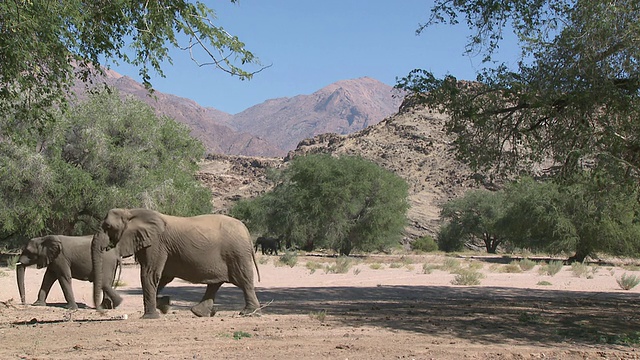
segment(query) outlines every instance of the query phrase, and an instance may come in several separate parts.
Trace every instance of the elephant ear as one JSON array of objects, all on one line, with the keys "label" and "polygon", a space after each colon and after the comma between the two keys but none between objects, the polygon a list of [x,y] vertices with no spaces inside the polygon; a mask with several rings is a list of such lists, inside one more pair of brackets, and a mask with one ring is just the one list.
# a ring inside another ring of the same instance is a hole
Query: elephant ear
[{"label": "elephant ear", "polygon": [[42,237],[42,241],[39,247],[38,252],[37,268],[43,268],[48,266],[60,253],[62,249],[62,244],[60,240],[57,236],[50,236]]},{"label": "elephant ear", "polygon": [[120,256],[125,257],[131,256],[140,250],[152,245],[165,230],[166,224],[160,213],[151,210],[141,209],[133,209],[128,212],[128,216],[123,219],[126,227],[122,234],[117,246],[119,250]]}]

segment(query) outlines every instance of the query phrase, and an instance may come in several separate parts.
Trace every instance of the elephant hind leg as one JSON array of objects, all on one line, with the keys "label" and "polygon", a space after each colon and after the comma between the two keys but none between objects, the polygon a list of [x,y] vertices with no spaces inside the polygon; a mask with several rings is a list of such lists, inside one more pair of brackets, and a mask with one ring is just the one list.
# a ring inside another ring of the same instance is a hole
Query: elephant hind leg
[{"label": "elephant hind leg", "polygon": [[214,284],[208,284],[204,295],[201,302],[191,308],[192,313],[200,317],[210,317],[215,315],[214,302],[215,296],[220,287],[221,287],[222,283],[218,283]]},{"label": "elephant hind leg", "polygon": [[245,307],[240,313],[240,315],[249,316],[260,316],[260,305],[256,295],[254,287],[252,283],[250,286],[245,286],[241,288],[243,292],[245,301]]}]

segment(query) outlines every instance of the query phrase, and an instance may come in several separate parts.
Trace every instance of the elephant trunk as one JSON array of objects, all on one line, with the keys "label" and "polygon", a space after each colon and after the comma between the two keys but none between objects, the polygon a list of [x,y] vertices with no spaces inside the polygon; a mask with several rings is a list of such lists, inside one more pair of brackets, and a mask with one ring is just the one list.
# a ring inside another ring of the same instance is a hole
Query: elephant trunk
[{"label": "elephant trunk", "polygon": [[108,236],[102,232],[98,232],[92,239],[91,250],[93,273],[93,295],[94,305],[96,309],[102,309],[101,303],[102,301],[103,273],[103,254],[108,242]]},{"label": "elephant trunk", "polygon": [[16,268],[17,279],[17,283],[21,301],[21,305],[26,303],[25,298],[25,288],[24,284],[25,280],[25,272],[26,266],[22,264],[18,264]]}]

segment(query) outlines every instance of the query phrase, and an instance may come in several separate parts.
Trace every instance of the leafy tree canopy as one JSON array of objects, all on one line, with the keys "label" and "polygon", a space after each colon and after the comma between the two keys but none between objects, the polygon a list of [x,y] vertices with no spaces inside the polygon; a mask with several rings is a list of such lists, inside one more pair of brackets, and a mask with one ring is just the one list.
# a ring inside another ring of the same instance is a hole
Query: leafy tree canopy
[{"label": "leafy tree canopy", "polygon": [[460,198],[452,200],[442,206],[441,218],[446,221],[438,233],[438,246],[445,251],[460,251],[466,242],[483,241],[488,252],[495,251],[498,245],[548,252],[553,254],[572,253],[570,260],[582,261],[588,256],[597,257],[599,253],[627,256],[637,256],[640,252],[640,204],[635,186],[627,184],[621,185],[614,182],[607,172],[588,173],[584,172],[575,174],[570,186],[551,181],[542,182],[526,177],[508,185],[505,189],[497,192],[481,191],[470,191]]},{"label": "leafy tree canopy", "polygon": [[184,0],[150,1],[116,0],[104,1],[56,0],[0,1],[0,115],[15,114],[18,120],[27,121],[37,130],[47,121],[53,119],[52,106],[64,105],[66,89],[77,74],[85,80],[91,71],[100,70],[99,59],[124,61],[138,67],[145,86],[150,87],[150,70],[163,75],[161,68],[163,61],[172,62],[168,50],[169,46],[177,47],[189,52],[190,56],[201,66],[209,65],[243,79],[251,78],[254,72],[248,71],[249,64],[259,65],[257,59],[239,39],[214,24],[215,12],[199,1],[193,2]]},{"label": "leafy tree canopy", "polygon": [[240,202],[231,211],[232,215],[245,221],[253,232],[269,233],[284,237],[287,247],[299,246],[307,250],[318,248],[333,249],[344,255],[349,255],[352,250],[369,251],[386,249],[400,240],[406,221],[408,186],[403,179],[375,164],[359,157],[349,156],[333,157],[329,155],[308,155],[295,158],[280,175],[279,182],[273,191],[255,199]]},{"label": "leafy tree canopy", "polygon": [[506,241],[506,237],[499,223],[505,215],[505,207],[502,193],[496,193],[485,190],[473,190],[468,192],[462,197],[450,201],[442,205],[441,218],[449,223],[448,228],[438,234],[442,244],[441,249],[448,250],[450,246],[458,251],[462,246],[452,244],[452,242],[462,242],[466,239],[473,241],[480,241],[489,253],[496,253],[498,247]]},{"label": "leafy tree canopy", "polygon": [[[458,136],[456,144],[458,157],[478,169],[500,175],[530,169],[533,164],[552,158],[564,171],[573,172],[581,168],[585,160],[596,166],[608,163],[607,167],[619,182],[633,175],[637,178],[640,163],[640,68],[640,2],[633,0],[609,1],[588,0],[580,1],[558,0],[460,1],[436,0],[429,21],[419,27],[418,34],[437,22],[455,24],[461,21],[476,31],[467,45],[467,51],[484,53],[487,67],[478,74],[477,82],[458,81],[452,74],[441,79],[424,70],[417,69],[398,81],[397,86],[419,95],[424,102],[450,115],[445,128]],[[514,31],[521,44],[522,56],[515,69],[490,62],[507,28]]]},{"label": "leafy tree canopy", "polygon": [[[188,127],[165,117],[157,117],[149,106],[133,98],[122,99],[115,90],[95,93],[87,100],[64,114],[58,114],[56,119],[43,134],[22,135],[24,142],[0,141],[0,243],[9,240],[18,240],[45,233],[74,234],[85,234],[93,232],[108,210],[114,207],[146,207],[170,214],[186,216],[211,212],[210,193],[193,177],[204,152],[203,145],[189,135]],[[8,118],[0,118],[0,137],[12,120]]]}]

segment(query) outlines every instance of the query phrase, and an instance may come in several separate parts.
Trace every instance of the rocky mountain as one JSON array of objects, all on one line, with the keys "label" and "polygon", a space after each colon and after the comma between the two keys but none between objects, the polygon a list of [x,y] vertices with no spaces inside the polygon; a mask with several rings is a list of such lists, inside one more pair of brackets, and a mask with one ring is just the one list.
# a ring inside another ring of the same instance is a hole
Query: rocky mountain
[{"label": "rocky mountain", "polygon": [[481,186],[475,179],[476,177],[468,168],[456,160],[452,152],[452,138],[445,133],[443,126],[445,116],[422,106],[415,106],[406,101],[397,114],[391,116],[379,123],[352,134],[342,135],[327,133],[303,141],[284,158],[257,158],[221,155],[210,156],[203,162],[198,178],[214,191],[213,202],[217,212],[226,212],[237,199],[253,197],[273,187],[265,175],[268,169],[285,166],[292,158],[310,153],[351,154],[361,156],[375,162],[405,179],[409,185],[410,208],[408,212],[409,223],[405,230],[406,239],[416,238],[427,234],[434,235],[439,226],[439,206],[450,199],[462,195],[465,191]]},{"label": "rocky mountain", "polygon": [[340,81],[329,85],[309,95],[300,95],[290,98],[281,98],[269,100],[233,116],[227,124],[238,131],[256,134],[270,143],[279,146],[283,153],[295,149],[299,141],[325,133],[349,134],[378,123],[385,118],[396,113],[402,101],[401,93],[392,87],[372,78],[365,77],[357,79]]},{"label": "rocky mountain", "polygon": [[[155,109],[158,114],[165,115],[185,124],[191,128],[191,135],[201,140],[209,153],[240,154],[246,154],[256,156],[275,156],[282,152],[278,147],[271,144],[257,136],[248,133],[236,131],[225,124],[232,115],[213,108],[204,108],[192,100],[156,91],[151,94],[139,83],[129,77],[121,75],[111,70],[105,70],[104,76],[94,76],[91,86],[105,84],[118,89],[122,95],[130,95],[146,103]],[[73,89],[80,99],[86,97],[87,87],[81,82],[76,82]]]},{"label": "rocky mountain", "polygon": [[[343,134],[351,133],[372,125],[397,112],[402,99],[393,96],[395,90],[390,86],[370,78],[364,78],[341,81],[327,86],[310,95],[301,95],[290,98],[273,99],[254,106],[236,115],[232,115],[213,108],[206,108],[189,99],[155,91],[150,95],[141,84],[128,77],[111,70],[106,70],[104,75],[93,78],[93,84],[105,84],[117,88],[121,94],[134,96],[153,107],[160,114],[166,115],[189,126],[192,135],[203,142],[209,153],[257,156],[283,156],[289,151],[295,149],[299,141],[320,134],[328,132]],[[73,87],[81,99],[86,93],[85,85],[79,82]]]}]

